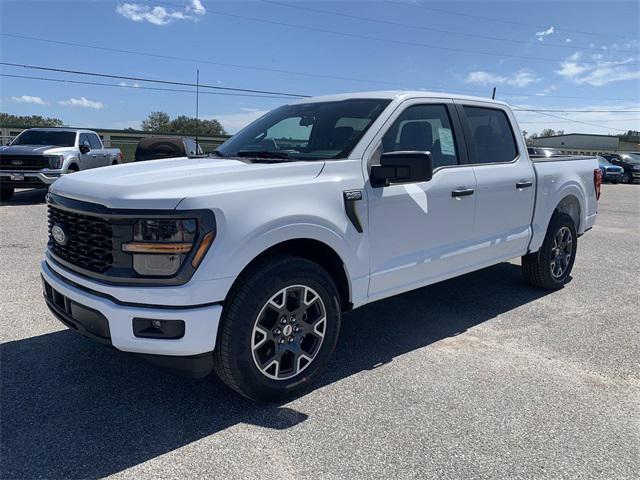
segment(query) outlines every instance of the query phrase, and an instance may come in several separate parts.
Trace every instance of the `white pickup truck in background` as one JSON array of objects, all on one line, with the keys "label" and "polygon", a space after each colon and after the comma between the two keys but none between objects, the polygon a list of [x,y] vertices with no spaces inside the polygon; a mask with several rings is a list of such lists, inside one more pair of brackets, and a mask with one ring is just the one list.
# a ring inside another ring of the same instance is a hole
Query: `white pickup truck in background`
[{"label": "white pickup truck in background", "polygon": [[569,282],[579,236],[594,226],[601,175],[596,158],[577,157],[530,158],[511,109],[504,103],[478,98],[420,92],[375,92],[311,98],[277,108],[243,129],[208,158],[180,158],[137,163],[64,177],[51,188],[49,196],[49,245],[42,267],[46,303],[61,322],[97,341],[200,376],[214,370],[231,388],[252,399],[270,400],[296,394],[315,381],[334,350],[343,313],[362,305],[522,256],[523,276],[533,287],[555,289]]},{"label": "white pickup truck in background", "polygon": [[49,186],[62,175],[88,169],[117,164],[122,162],[122,154],[118,148],[104,148],[101,139],[94,131],[64,128],[32,128],[22,132],[7,146],[0,147],[0,178],[1,200],[6,201],[12,199],[15,188],[40,188]]}]

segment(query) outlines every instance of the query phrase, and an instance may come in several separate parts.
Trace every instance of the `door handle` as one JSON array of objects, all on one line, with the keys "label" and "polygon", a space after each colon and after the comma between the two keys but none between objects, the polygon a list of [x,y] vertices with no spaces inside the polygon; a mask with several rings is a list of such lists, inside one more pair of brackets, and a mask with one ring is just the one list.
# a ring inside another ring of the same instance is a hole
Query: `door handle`
[{"label": "door handle", "polygon": [[474,193],[474,189],[462,187],[452,191],[451,195],[453,196],[451,197],[459,197],[473,195]]},{"label": "door handle", "polygon": [[531,181],[525,181],[523,180],[516,183],[516,187],[517,189],[521,189],[531,187],[533,186],[533,182]]}]

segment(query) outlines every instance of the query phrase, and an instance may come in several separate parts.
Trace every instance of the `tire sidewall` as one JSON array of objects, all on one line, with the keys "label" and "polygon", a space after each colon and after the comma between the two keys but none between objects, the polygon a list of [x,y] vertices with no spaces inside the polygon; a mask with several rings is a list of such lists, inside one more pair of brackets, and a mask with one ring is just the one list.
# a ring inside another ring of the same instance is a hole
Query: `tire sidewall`
[{"label": "tire sidewall", "polygon": [[[223,315],[223,322],[233,321],[234,334],[221,340],[227,342],[228,351],[232,352],[230,369],[238,384],[243,389],[242,393],[252,399],[273,400],[294,395],[314,381],[323,371],[335,348],[339,333],[341,316],[337,290],[330,276],[319,266],[312,262],[302,259],[295,259],[273,268],[268,267],[260,273],[258,281],[254,282],[256,288],[248,295],[239,295],[232,299],[228,316]],[[320,350],[312,363],[296,376],[285,380],[273,380],[262,374],[254,363],[251,345],[251,338],[254,325],[259,313],[267,302],[278,292],[284,288],[292,285],[305,285],[316,291],[324,303],[327,319],[324,338]]]},{"label": "tire sidewall", "polygon": [[[545,282],[551,285],[559,287],[566,284],[571,273],[576,256],[577,248],[577,232],[573,220],[569,215],[562,213],[557,213],[552,217],[540,254],[540,259],[542,263],[542,272]],[[572,252],[570,260],[566,270],[561,277],[557,278],[552,275],[551,268],[551,259],[554,237],[562,227],[568,227],[572,235]]]}]

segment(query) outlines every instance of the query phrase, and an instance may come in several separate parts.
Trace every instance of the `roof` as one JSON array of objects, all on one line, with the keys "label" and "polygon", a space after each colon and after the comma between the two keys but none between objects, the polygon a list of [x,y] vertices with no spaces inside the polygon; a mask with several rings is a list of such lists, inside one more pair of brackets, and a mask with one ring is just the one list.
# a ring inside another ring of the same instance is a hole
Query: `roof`
[{"label": "roof", "polygon": [[430,98],[451,99],[480,101],[502,105],[508,105],[507,103],[489,98],[485,97],[472,96],[453,94],[442,92],[414,91],[397,90],[391,91],[383,91],[361,92],[348,93],[302,98],[291,103],[294,104],[333,101],[341,101],[351,99],[386,99],[402,101],[414,98]]},{"label": "roof", "polygon": [[603,134],[597,134],[577,133],[570,133],[566,134],[562,134],[536,137],[537,139],[550,138],[568,137],[571,136],[585,136],[598,137],[615,138],[619,138],[619,137],[615,135]]}]

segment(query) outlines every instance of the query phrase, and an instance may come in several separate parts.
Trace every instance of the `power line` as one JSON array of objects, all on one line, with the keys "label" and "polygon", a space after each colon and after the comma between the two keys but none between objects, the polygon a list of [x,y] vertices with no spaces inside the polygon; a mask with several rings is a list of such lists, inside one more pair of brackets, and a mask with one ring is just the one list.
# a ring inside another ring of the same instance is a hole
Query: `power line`
[{"label": "power line", "polygon": [[[615,130],[623,132],[626,132],[626,130],[613,127],[596,124],[590,122],[586,122],[577,120],[573,120],[574,123],[577,123],[595,127],[604,129],[609,130]],[[525,111],[529,111],[536,114],[564,120],[568,118],[548,113],[544,113],[543,111],[531,110],[523,110]],[[522,109],[518,111],[523,111]]]},{"label": "power line", "polygon": [[[392,21],[354,15],[327,10],[309,7],[298,4],[294,4],[271,0],[259,0],[264,3],[312,12],[336,16],[345,18],[374,23],[433,32],[467,37],[525,45],[531,46],[551,48],[562,48],[576,50],[596,51],[601,52],[601,49],[593,47],[585,47],[573,45],[542,42],[535,43],[530,41],[512,39],[454,31],[418,25],[409,24]],[[616,53],[638,53],[634,50],[615,50]]]},{"label": "power line", "polygon": [[[98,77],[147,82],[154,83],[172,85],[196,87],[196,84],[192,83],[180,82],[164,80],[148,79],[149,78],[126,76],[100,73],[48,67],[12,63],[8,62],[0,62],[1,65],[56,72]],[[292,93],[286,93],[260,90],[229,87],[224,87],[201,84],[198,87],[227,91],[264,94],[269,95],[276,95],[286,97],[304,98],[309,96]]]},{"label": "power line", "polygon": [[[196,94],[196,90],[166,88],[142,86],[143,85],[116,84],[96,82],[53,78],[0,73],[0,77],[16,78],[63,83],[110,87],[130,89],[169,92],[174,92]],[[255,94],[246,94],[219,92],[206,91],[199,94],[241,97],[279,99],[290,99],[291,97],[276,96]]]},{"label": "power line", "polygon": [[[53,44],[91,49],[110,52],[165,59],[191,63],[201,63],[240,69],[250,70],[292,75],[358,82],[392,86],[398,88],[400,84],[396,82],[322,74],[253,66],[240,64],[234,64],[194,58],[173,56],[140,51],[114,48],[75,42],[71,42],[39,37],[0,32],[0,36],[23,39]],[[592,100],[593,97],[557,95],[546,94],[542,95],[528,92],[503,92],[503,96],[525,96]],[[436,91],[451,91],[450,88],[440,86],[412,85],[413,88],[426,88]],[[598,100],[634,101],[638,99],[610,97],[599,97]],[[477,94],[485,91],[478,89],[455,89],[462,93],[472,93]]]},{"label": "power line", "polygon": [[[246,20],[273,25],[322,33],[326,33],[346,37],[377,41],[387,43],[423,47],[423,48],[474,54],[504,58],[510,58],[523,59],[529,61],[538,61],[559,62],[560,60],[555,58],[520,55],[504,53],[497,53],[453,47],[449,47],[441,45],[434,45],[409,41],[388,39],[384,38],[367,35],[330,30],[271,20],[264,19],[242,15],[234,14],[207,9],[208,13],[215,15],[226,17]],[[627,63],[624,65],[633,66],[640,65],[639,63]]]},{"label": "power line", "polygon": [[[549,25],[539,25],[522,22],[483,16],[437,8],[420,3],[420,4],[388,0],[382,0],[388,3],[410,7],[414,7],[450,15],[458,16],[495,22],[500,23],[522,26],[530,27],[538,29],[547,29]],[[561,27],[556,27],[556,30],[563,31],[569,33],[601,37],[603,36],[617,38],[628,40],[636,40],[632,37],[618,35],[607,33],[603,33],[599,31],[597,33],[578,30],[569,29]]]}]

